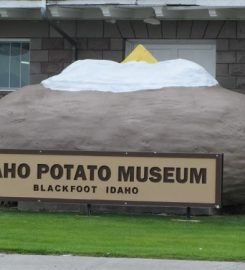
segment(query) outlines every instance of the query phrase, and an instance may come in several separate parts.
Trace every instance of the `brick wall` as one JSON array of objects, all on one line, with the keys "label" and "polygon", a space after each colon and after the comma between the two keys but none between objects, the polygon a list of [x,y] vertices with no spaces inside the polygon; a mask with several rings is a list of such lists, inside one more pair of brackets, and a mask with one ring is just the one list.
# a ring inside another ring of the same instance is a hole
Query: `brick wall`
[{"label": "brick wall", "polygon": [[[118,21],[115,25],[101,21],[66,21],[58,24],[64,31],[77,40],[79,51],[78,55],[79,59],[91,58],[92,59],[108,59],[116,61],[121,61],[124,56],[125,41],[128,39],[212,39],[216,40],[217,48],[217,78],[221,85],[230,89],[245,93],[245,21],[162,21],[161,25],[154,26],[148,25],[141,21]],[[65,67],[72,62],[72,50],[70,44],[45,22],[41,21],[0,21],[0,38],[29,38],[31,41],[31,83],[38,83],[42,80],[48,77],[58,73]]]}]

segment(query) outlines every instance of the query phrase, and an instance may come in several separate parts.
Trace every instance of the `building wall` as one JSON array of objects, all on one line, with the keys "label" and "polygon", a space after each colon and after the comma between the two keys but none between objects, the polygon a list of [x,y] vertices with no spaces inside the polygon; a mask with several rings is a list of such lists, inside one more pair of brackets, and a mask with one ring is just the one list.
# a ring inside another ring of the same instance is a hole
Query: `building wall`
[{"label": "building wall", "polygon": [[[245,93],[245,21],[162,21],[161,25],[154,26],[146,24],[141,21],[119,21],[115,24],[108,23],[101,21],[67,21],[59,23],[60,27],[68,34],[77,40],[79,51],[78,55],[79,59],[107,59],[116,61],[120,61],[124,58],[125,42],[128,39],[216,39],[217,49],[216,69],[217,79],[223,87]],[[44,21],[0,21],[0,38],[29,38],[31,41],[31,54],[30,83],[35,84],[48,77],[58,73],[65,67],[72,62],[72,52],[71,45]]]}]

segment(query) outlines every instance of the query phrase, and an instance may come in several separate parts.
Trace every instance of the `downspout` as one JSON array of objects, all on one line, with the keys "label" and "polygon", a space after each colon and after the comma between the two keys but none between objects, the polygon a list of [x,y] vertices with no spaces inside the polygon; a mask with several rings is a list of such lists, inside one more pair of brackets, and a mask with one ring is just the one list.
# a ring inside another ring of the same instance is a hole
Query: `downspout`
[{"label": "downspout", "polygon": [[71,44],[73,53],[73,61],[76,61],[78,58],[78,48],[77,41],[71,37],[65,32],[61,29],[57,23],[50,18],[52,17],[48,15],[50,14],[49,11],[48,12],[47,7],[46,0],[42,0],[41,12],[41,16],[43,20],[47,21],[49,25],[55,29],[61,36]]}]

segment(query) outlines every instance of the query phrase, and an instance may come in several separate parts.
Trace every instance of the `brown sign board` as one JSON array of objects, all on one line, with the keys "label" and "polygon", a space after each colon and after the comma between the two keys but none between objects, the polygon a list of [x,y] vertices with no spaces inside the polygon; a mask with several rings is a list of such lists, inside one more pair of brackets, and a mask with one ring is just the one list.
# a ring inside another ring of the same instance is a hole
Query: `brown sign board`
[{"label": "brown sign board", "polygon": [[6,200],[24,200],[28,199],[48,201],[52,200],[63,201],[72,201],[93,203],[122,203],[130,205],[140,204],[171,205],[180,205],[185,206],[192,205],[221,206],[222,168],[222,154],[178,154],[146,153],[92,152],[34,151],[0,150],[0,198]]}]

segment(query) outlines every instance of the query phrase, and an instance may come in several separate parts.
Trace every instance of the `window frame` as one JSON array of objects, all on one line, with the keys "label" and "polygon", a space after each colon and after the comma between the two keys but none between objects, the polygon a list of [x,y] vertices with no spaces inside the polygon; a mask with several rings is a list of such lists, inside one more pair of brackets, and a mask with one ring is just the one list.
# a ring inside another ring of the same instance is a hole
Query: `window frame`
[{"label": "window frame", "polygon": [[[28,53],[29,57],[29,64],[28,62],[29,68],[29,74],[28,72],[29,79],[29,83],[30,81],[30,67],[31,61],[30,57],[31,49],[31,39],[25,38],[0,38],[0,44],[3,43],[29,43],[29,49]],[[0,94],[4,94],[3,95],[17,90],[24,86],[16,87],[1,87],[0,85]],[[11,54],[8,56],[11,57]],[[8,68],[10,69],[10,67]],[[10,74],[10,70],[9,71]],[[10,78],[9,79],[10,81]]]}]

